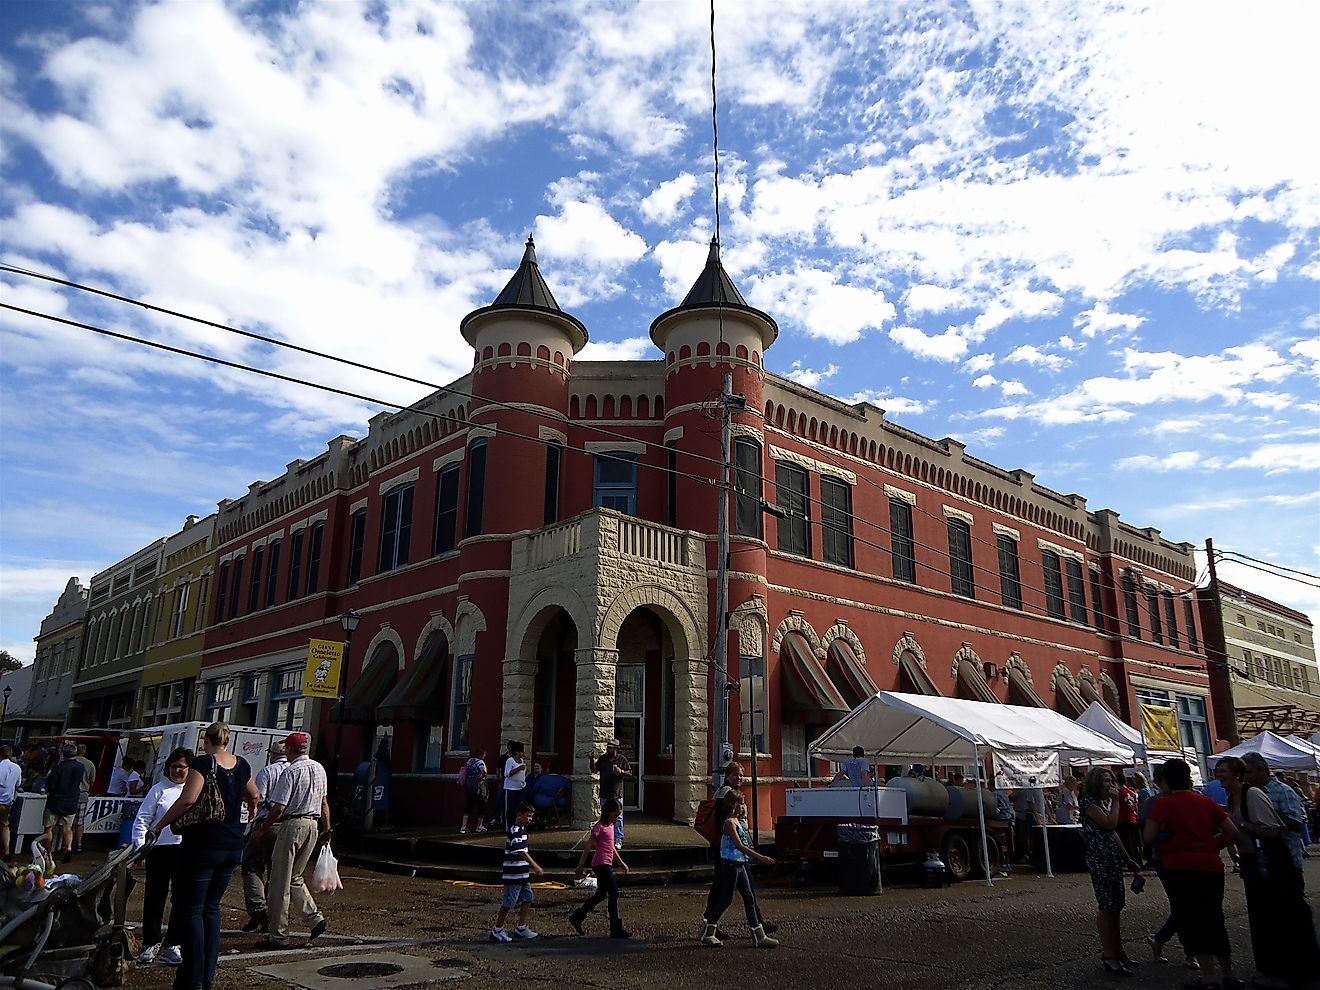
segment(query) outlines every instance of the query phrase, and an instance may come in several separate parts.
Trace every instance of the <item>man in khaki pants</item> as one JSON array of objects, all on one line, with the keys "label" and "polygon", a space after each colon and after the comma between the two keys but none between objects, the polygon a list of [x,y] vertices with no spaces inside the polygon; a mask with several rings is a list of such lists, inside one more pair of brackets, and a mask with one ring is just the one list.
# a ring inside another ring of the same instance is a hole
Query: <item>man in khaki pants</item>
[{"label": "man in khaki pants", "polygon": [[291,906],[309,928],[311,940],[318,937],[327,929],[326,921],[305,886],[304,874],[313,855],[330,835],[330,817],[327,796],[327,780],[324,768],[307,756],[310,739],[306,733],[294,732],[283,742],[288,765],[272,789],[269,797],[270,809],[263,830],[276,828],[267,893],[267,908],[269,915],[269,935],[258,943],[258,948],[282,948],[288,946],[288,920]]}]

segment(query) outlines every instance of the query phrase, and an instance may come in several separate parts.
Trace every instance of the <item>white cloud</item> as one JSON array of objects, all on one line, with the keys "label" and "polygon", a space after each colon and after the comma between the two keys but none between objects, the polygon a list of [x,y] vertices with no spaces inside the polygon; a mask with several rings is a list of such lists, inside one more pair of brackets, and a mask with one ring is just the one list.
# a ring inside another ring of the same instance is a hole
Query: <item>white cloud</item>
[{"label": "white cloud", "polygon": [[1045,354],[1032,344],[1018,346],[1003,358],[1004,362],[1017,363],[1023,363],[1037,367],[1044,367],[1051,371],[1057,371],[1063,367],[1066,362],[1063,357]]},{"label": "white cloud", "polygon": [[839,372],[839,366],[830,363],[825,369],[819,371],[804,367],[801,361],[795,361],[788,371],[784,373],[785,377],[809,388],[815,388],[824,380],[834,377]]},{"label": "white cloud", "polygon": [[999,381],[996,377],[988,373],[980,376],[972,381],[972,385],[979,389],[989,388]]},{"label": "white cloud", "polygon": [[750,278],[746,294],[752,304],[774,315],[795,321],[809,335],[837,344],[849,343],[858,340],[866,330],[881,328],[895,316],[895,308],[882,291],[841,283],[836,273],[799,266],[795,271],[769,274]]},{"label": "white cloud", "polygon": [[1246,468],[1263,471],[1268,475],[1296,472],[1311,472],[1320,471],[1320,443],[1295,443],[1293,444],[1266,444],[1244,457],[1237,458],[1227,465],[1231,468]]},{"label": "white cloud", "polygon": [[1079,328],[1082,334],[1088,338],[1116,330],[1133,331],[1146,322],[1146,317],[1132,314],[1110,312],[1108,301],[1102,301],[1096,303],[1092,308],[1077,315],[1074,320],[1074,327]]},{"label": "white cloud", "polygon": [[968,350],[967,341],[957,328],[950,328],[944,332],[936,335],[928,334],[917,327],[905,326],[898,326],[889,331],[890,339],[916,357],[944,362],[953,362],[962,357]]},{"label": "white cloud", "polygon": [[965,292],[957,288],[927,283],[922,283],[909,288],[902,299],[906,311],[912,314],[939,313],[965,308],[970,305],[972,301]]},{"label": "white cloud", "polygon": [[962,369],[970,374],[986,371],[995,365],[995,358],[993,354],[985,353],[975,355],[970,358],[963,364]]},{"label": "white cloud", "polygon": [[642,213],[652,223],[669,224],[673,222],[686,205],[697,185],[697,177],[690,173],[683,173],[675,178],[662,182],[638,204]]},{"label": "white cloud", "polygon": [[1006,397],[1020,396],[1030,394],[1030,391],[1022,382],[1014,380],[1007,380],[1000,383],[1001,392]]},{"label": "white cloud", "polygon": [[935,403],[928,401],[891,395],[886,392],[878,390],[862,390],[847,396],[836,396],[843,401],[850,404],[865,402],[881,408],[887,416],[902,415],[918,415],[927,411]]},{"label": "white cloud", "polygon": [[575,361],[614,361],[653,358],[657,356],[653,342],[647,337],[635,337],[617,341],[589,341],[578,354]]},{"label": "white cloud", "polygon": [[1131,471],[1164,472],[1186,470],[1204,465],[1202,455],[1194,451],[1177,451],[1164,456],[1146,455],[1136,455],[1120,459],[1114,464],[1118,470]]}]

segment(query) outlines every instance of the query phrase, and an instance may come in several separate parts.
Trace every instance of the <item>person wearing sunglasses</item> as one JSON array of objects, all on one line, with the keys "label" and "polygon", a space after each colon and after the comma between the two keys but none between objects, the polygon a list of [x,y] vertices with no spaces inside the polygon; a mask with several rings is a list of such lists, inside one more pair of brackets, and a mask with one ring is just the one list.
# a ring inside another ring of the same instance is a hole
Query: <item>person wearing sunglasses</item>
[{"label": "person wearing sunglasses", "polygon": [[[181,959],[180,938],[168,931],[162,938],[162,925],[165,907],[178,860],[180,838],[167,826],[161,832],[145,858],[146,879],[142,928],[142,949],[137,959],[138,966],[144,966],[156,961],[177,966]],[[147,791],[138,810],[133,827],[133,845],[136,850],[147,842],[147,834],[174,804],[180,795],[194,756],[190,749],[180,748],[170,753],[166,763],[164,776]]]}]

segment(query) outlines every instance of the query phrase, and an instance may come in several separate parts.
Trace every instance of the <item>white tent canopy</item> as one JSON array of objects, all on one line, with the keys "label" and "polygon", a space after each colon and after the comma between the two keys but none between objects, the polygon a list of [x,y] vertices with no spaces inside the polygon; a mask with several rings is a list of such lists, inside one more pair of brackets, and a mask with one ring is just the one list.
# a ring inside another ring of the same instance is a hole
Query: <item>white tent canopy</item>
[{"label": "white tent canopy", "polygon": [[1063,758],[1090,757],[1094,762],[1131,764],[1137,761],[1132,746],[1112,739],[1049,709],[980,702],[960,699],[881,691],[858,706],[811,744],[811,751],[822,758],[845,758],[859,745],[871,756],[928,762],[976,762],[981,755],[993,752],[1008,753],[1050,750],[1059,752]]},{"label": "white tent canopy", "polygon": [[1256,753],[1264,757],[1271,768],[1320,770],[1320,761],[1313,747],[1300,740],[1279,736],[1269,731],[1265,731],[1230,749],[1215,756],[1216,760],[1232,756],[1241,757],[1249,753]]},{"label": "white tent canopy", "polygon": [[1090,729],[1109,739],[1119,742],[1132,748],[1139,762],[1145,762],[1146,752],[1143,735],[1139,730],[1123,722],[1097,701],[1093,701],[1083,713],[1076,719],[1077,723]]}]

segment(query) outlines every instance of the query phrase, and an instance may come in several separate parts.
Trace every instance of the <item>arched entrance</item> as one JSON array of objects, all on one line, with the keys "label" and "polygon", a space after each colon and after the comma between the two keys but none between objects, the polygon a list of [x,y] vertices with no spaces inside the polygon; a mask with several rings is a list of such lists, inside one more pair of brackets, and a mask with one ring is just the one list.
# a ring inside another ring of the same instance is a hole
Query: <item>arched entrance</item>
[{"label": "arched entrance", "polygon": [[620,627],[617,643],[618,657],[615,667],[614,722],[613,736],[620,740],[620,752],[631,764],[634,776],[624,782],[621,798],[625,810],[669,816],[673,805],[673,768],[675,737],[674,645],[664,620],[650,608],[639,608],[629,614]]},{"label": "arched entrance", "polygon": [[529,764],[540,764],[544,773],[573,774],[575,766],[575,725],[578,693],[577,662],[580,636],[578,623],[567,608],[558,604],[543,604],[522,623],[517,635],[517,653],[503,663],[503,713],[500,748],[508,738],[525,742]]}]

